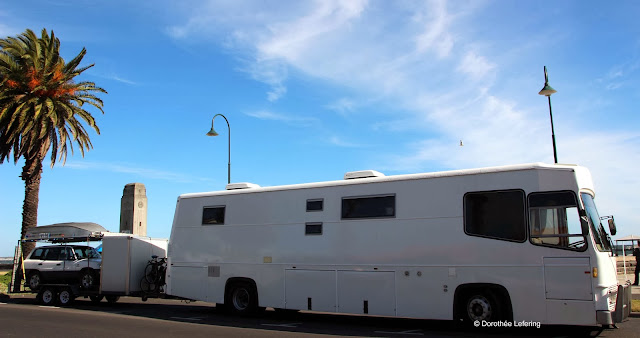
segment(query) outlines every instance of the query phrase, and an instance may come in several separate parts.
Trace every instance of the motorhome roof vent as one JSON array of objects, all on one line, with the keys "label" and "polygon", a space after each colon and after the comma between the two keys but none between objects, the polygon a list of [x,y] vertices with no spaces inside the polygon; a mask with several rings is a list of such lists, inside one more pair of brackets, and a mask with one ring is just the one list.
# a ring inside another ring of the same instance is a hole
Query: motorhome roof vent
[{"label": "motorhome roof vent", "polygon": [[386,176],[382,173],[374,170],[363,170],[361,171],[347,172],[344,176],[344,180],[354,179],[367,178],[378,177],[382,177]]},{"label": "motorhome roof vent", "polygon": [[233,190],[244,189],[255,188],[259,188],[260,186],[256,184],[245,182],[241,182],[239,183],[231,183],[226,185],[226,190]]}]

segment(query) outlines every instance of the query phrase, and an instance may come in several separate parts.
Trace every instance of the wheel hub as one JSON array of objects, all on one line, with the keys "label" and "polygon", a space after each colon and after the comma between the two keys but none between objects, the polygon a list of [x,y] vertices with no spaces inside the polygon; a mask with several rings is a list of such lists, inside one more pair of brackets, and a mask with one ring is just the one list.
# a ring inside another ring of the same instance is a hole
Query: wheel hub
[{"label": "wheel hub", "polygon": [[491,318],[492,314],[491,304],[488,299],[482,296],[475,296],[469,301],[467,309],[469,317],[473,320],[486,320]]}]

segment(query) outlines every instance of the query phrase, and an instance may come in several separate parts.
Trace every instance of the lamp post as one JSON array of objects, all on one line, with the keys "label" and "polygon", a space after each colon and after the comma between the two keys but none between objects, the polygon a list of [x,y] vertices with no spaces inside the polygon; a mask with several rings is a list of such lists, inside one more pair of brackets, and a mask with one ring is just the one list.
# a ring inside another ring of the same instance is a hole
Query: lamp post
[{"label": "lamp post", "polygon": [[214,121],[217,116],[219,116],[223,117],[227,124],[229,132],[228,133],[228,183],[230,183],[230,169],[231,165],[230,156],[230,139],[231,141],[230,134],[230,127],[229,123],[227,119],[224,115],[220,114],[216,114],[212,119],[212,125],[211,130],[205,135],[210,136],[216,136],[220,135],[214,130]]},{"label": "lamp post", "polygon": [[554,163],[558,163],[557,156],[555,137],[554,129],[552,112],[550,96],[558,91],[549,86],[548,81],[548,76],[546,66],[544,66],[545,84],[541,91],[540,89],[539,95],[545,95],[548,99],[550,118],[551,123],[552,137],[554,157]]}]

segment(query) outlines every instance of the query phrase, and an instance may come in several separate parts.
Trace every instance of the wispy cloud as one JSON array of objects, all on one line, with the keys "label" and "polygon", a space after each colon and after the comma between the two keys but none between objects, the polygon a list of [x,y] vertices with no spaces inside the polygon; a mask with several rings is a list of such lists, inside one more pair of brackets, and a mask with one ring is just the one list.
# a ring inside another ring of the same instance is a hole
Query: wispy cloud
[{"label": "wispy cloud", "polygon": [[[18,29],[15,28],[2,23],[0,23],[0,38],[4,38],[10,36],[16,36],[23,32]],[[0,17],[6,16],[4,15],[4,13],[0,13]]]},{"label": "wispy cloud", "polygon": [[252,117],[263,120],[280,121],[291,125],[306,126],[310,126],[319,123],[319,119],[308,117],[295,116],[278,113],[266,110],[257,110],[259,111],[246,112],[245,114]]},{"label": "wispy cloud", "polygon": [[210,178],[201,178],[168,171],[139,167],[123,164],[104,163],[83,161],[84,162],[68,162],[63,166],[66,168],[81,170],[105,171],[109,172],[129,174],[146,179],[162,180],[174,182],[186,183],[210,181]]},{"label": "wispy cloud", "polygon": [[138,83],[134,81],[130,80],[119,75],[114,73],[107,73],[97,72],[92,69],[88,71],[90,75],[105,79],[116,81],[122,83],[129,85],[138,85]]},{"label": "wispy cloud", "polygon": [[335,146],[336,146],[344,148],[360,148],[367,147],[364,145],[347,141],[342,138],[338,136],[333,136],[328,139],[329,143]]},{"label": "wispy cloud", "polygon": [[413,15],[412,20],[424,26],[423,31],[415,37],[416,48],[417,52],[422,53],[429,50],[433,50],[439,58],[443,58],[449,56],[454,44],[454,39],[452,35],[449,31],[449,25],[452,19],[446,9],[446,2],[441,0],[432,2],[432,6],[424,8]]},{"label": "wispy cloud", "polygon": [[478,55],[474,52],[468,52],[462,59],[459,64],[457,70],[461,72],[469,75],[474,79],[482,79],[497,66],[487,61],[485,57]]},{"label": "wispy cloud", "polygon": [[597,80],[597,82],[602,83],[605,89],[610,90],[616,90],[621,88],[631,83],[630,79],[634,79],[637,78],[636,72],[640,67],[640,60],[636,58],[619,65],[612,67],[604,76]]},{"label": "wispy cloud", "polygon": [[356,107],[356,103],[353,99],[345,98],[341,98],[325,106],[328,108],[342,114],[348,113],[354,111],[355,107]]}]

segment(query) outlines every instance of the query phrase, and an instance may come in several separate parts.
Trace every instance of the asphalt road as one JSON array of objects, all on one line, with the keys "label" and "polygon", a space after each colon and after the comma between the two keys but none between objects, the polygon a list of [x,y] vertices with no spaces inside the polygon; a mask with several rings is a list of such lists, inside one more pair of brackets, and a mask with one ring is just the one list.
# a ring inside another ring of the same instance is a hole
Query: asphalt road
[{"label": "asphalt road", "polygon": [[124,298],[114,305],[103,302],[96,304],[79,298],[71,307],[64,308],[39,306],[31,296],[0,299],[0,337],[67,337],[71,336],[94,337],[192,337],[207,336],[236,337],[292,337],[321,335],[330,336],[401,337],[510,337],[514,336],[549,337],[595,336],[602,337],[640,337],[640,318],[633,318],[619,325],[617,329],[609,329],[602,331],[571,327],[544,326],[540,328],[507,328],[487,329],[463,328],[450,321],[435,321],[309,313],[281,313],[268,310],[259,316],[247,318],[236,317],[219,313],[213,305],[199,302],[189,304],[174,300],[151,299],[145,303],[136,298]]}]

